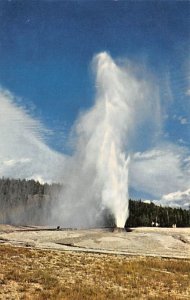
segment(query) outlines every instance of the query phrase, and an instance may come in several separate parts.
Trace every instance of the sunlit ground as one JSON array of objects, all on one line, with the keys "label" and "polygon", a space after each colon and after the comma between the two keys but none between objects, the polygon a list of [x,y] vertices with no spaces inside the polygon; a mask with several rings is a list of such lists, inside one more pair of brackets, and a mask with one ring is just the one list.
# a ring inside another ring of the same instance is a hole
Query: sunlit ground
[{"label": "sunlit ground", "polygon": [[41,250],[11,246],[3,243],[0,247],[0,299],[53,299],[76,299],[98,299],[166,299],[190,299],[190,260],[135,257],[130,257],[118,255],[67,252],[52,250]]}]

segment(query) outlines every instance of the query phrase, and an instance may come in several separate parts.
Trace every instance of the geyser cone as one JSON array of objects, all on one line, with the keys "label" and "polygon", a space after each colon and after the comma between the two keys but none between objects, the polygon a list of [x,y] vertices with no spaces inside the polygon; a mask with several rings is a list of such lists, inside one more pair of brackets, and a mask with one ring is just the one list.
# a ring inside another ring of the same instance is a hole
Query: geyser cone
[{"label": "geyser cone", "polygon": [[122,227],[115,227],[113,231],[116,232],[120,232],[118,233],[122,232],[126,232],[126,229]]}]

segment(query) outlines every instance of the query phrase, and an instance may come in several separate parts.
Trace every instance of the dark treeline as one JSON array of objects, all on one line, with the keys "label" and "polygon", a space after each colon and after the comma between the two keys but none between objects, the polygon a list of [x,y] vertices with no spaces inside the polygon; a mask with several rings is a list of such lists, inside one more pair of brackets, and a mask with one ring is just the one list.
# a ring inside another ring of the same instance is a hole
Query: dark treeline
[{"label": "dark treeline", "polygon": [[[34,225],[48,224],[51,217],[52,208],[56,205],[56,201],[57,200],[63,185],[58,184],[41,184],[33,180],[25,180],[2,178],[0,181],[0,223],[29,225],[36,224]],[[149,226],[153,226],[170,227],[175,224],[178,227],[186,227],[190,226],[190,210],[186,210],[179,208],[175,208],[158,206],[153,203],[148,204],[141,201],[129,200],[129,217],[126,223],[126,227]],[[109,211],[105,216],[105,226],[113,226],[113,217],[109,218]]]},{"label": "dark treeline", "polygon": [[189,227],[190,225],[190,208],[189,210],[185,210],[181,208],[175,208],[158,206],[151,202],[149,205],[149,203],[145,203],[140,200],[139,201],[129,200],[129,217],[126,223],[126,227],[149,226],[172,227],[173,225],[179,227]]},{"label": "dark treeline", "polygon": [[51,216],[53,201],[58,195],[62,187],[60,184],[41,184],[37,181],[31,180],[25,180],[16,179],[2,178],[0,181],[0,223],[17,224],[27,225],[28,224],[32,225],[33,224],[38,225],[47,224]]}]

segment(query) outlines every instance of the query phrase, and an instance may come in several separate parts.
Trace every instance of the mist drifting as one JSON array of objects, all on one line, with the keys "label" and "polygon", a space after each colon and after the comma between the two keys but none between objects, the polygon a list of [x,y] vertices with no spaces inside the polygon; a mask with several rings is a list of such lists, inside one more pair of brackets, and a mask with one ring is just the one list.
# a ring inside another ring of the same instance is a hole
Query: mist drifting
[{"label": "mist drifting", "polygon": [[150,96],[150,88],[145,81],[136,78],[133,74],[130,69],[119,67],[105,51],[94,57],[93,64],[96,75],[96,86],[97,90],[95,102],[92,108],[80,115],[74,126],[73,140],[74,146],[74,154],[67,161],[63,177],[64,187],[58,204],[56,208],[53,212],[53,218],[64,226],[85,227],[90,227],[99,225],[103,225],[104,216],[107,211],[113,215],[115,219],[116,226],[120,227],[124,227],[128,214],[128,174],[130,166],[130,152],[135,145],[135,140],[138,138],[137,129],[149,119],[150,124],[152,119],[159,124],[158,119],[158,109],[159,105],[155,96],[155,102]]}]

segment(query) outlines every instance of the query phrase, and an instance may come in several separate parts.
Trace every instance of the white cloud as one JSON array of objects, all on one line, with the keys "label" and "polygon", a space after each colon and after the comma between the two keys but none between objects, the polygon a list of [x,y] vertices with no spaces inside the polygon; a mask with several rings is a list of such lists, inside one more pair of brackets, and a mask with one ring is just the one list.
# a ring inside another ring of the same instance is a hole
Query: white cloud
[{"label": "white cloud", "polygon": [[166,144],[158,146],[158,147],[148,151],[140,153],[135,153],[131,160],[130,177],[130,185],[137,191],[143,193],[147,193],[152,195],[152,199],[160,199],[160,204],[163,204],[165,200],[162,195],[164,195],[172,193],[177,190],[185,190],[189,188],[190,176],[190,169],[189,152],[187,148],[173,145],[174,144]]},{"label": "white cloud", "polygon": [[184,191],[179,191],[168,194],[163,196],[162,199],[165,200],[177,200],[187,198],[190,200],[190,188]]},{"label": "white cloud", "polygon": [[23,158],[22,160],[22,158],[18,160],[13,159],[7,160],[6,160],[3,162],[1,163],[4,164],[6,166],[13,166],[19,163],[27,163],[31,161],[29,158]]},{"label": "white cloud", "polygon": [[14,96],[7,91],[1,89],[0,92],[0,176],[22,178],[41,178],[40,181],[47,181],[58,180],[64,164],[64,159],[63,155],[59,154],[52,150],[46,145],[44,137],[46,130],[40,122],[29,115],[23,107],[17,105]]},{"label": "white cloud", "polygon": [[169,206],[178,208],[181,207],[185,209],[189,209],[190,203],[190,188],[184,191],[177,190],[179,191],[171,193],[161,196],[163,197],[159,200],[154,200],[153,202],[158,205],[161,204],[164,206]]},{"label": "white cloud", "polygon": [[182,116],[177,116],[175,113],[172,117],[173,120],[181,122],[179,123],[183,125],[189,124],[188,119],[186,117]]},{"label": "white cloud", "polygon": [[151,200],[147,199],[143,199],[143,201],[142,199],[143,203],[150,204],[151,202]]},{"label": "white cloud", "polygon": [[177,192],[173,192],[165,195],[163,195],[161,199],[156,201],[157,200],[153,201],[157,204],[161,204],[167,206],[178,207],[182,207],[186,209],[188,209],[190,205],[190,188],[184,191],[182,191],[178,190]]},{"label": "white cloud", "polygon": [[189,123],[187,119],[188,118],[183,117],[179,117],[179,120],[182,125],[185,125]]},{"label": "white cloud", "polygon": [[187,95],[185,96],[190,96],[190,89],[188,89],[185,94]]}]

